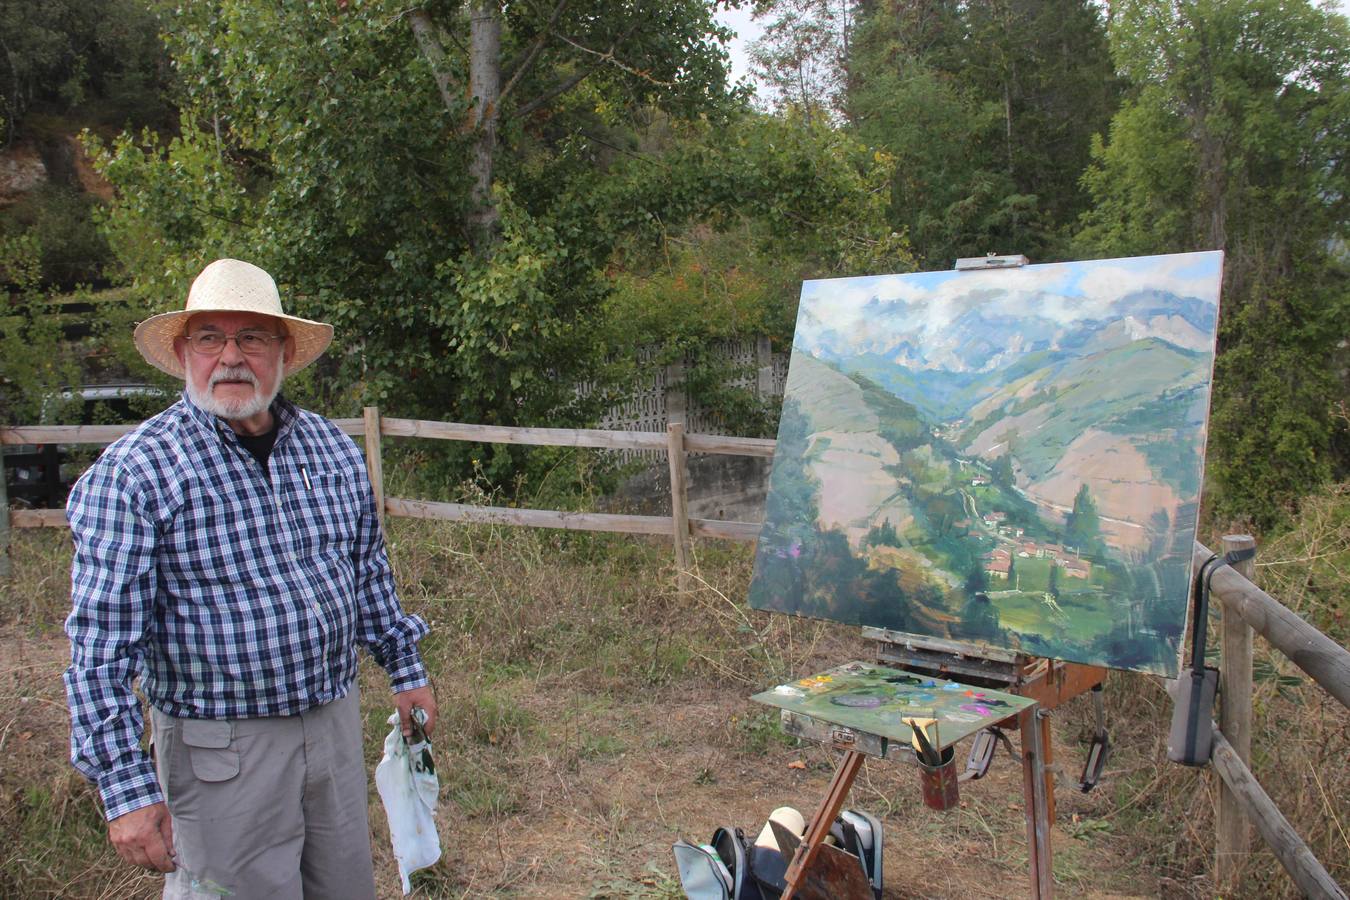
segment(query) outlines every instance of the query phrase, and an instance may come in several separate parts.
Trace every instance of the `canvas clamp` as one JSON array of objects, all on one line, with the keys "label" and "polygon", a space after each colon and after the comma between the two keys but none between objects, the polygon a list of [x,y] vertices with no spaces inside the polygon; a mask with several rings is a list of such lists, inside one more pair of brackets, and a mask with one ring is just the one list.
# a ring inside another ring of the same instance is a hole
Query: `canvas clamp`
[{"label": "canvas clamp", "polygon": [[1174,708],[1167,749],[1168,759],[1182,765],[1197,767],[1208,764],[1212,752],[1214,728],[1212,719],[1214,703],[1218,688],[1219,669],[1206,665],[1206,639],[1210,585],[1214,573],[1218,568],[1251,558],[1256,554],[1254,548],[1232,551],[1222,556],[1214,554],[1202,564],[1193,581],[1192,640],[1191,671],[1181,673],[1174,686]]}]

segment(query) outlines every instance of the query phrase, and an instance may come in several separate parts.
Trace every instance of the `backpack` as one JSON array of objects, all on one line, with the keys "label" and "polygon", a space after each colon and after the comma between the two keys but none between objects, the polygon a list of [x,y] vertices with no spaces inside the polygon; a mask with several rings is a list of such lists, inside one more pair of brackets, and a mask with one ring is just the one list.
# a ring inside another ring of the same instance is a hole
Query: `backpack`
[{"label": "backpack", "polygon": [[750,854],[751,847],[740,828],[719,827],[708,844],[694,845],[682,840],[677,842],[673,848],[681,883],[689,900],[764,900],[758,884],[751,875]]},{"label": "backpack", "polygon": [[[786,886],[785,876],[790,860],[778,849],[748,842],[742,829],[723,826],[716,829],[709,844],[694,845],[682,840],[676,843],[673,848],[681,883],[689,900],[772,900],[779,897]],[[883,885],[882,874],[883,843],[881,822],[865,812],[846,810],[835,821],[830,832],[839,847],[858,857],[875,897],[880,900]]]},{"label": "backpack", "polygon": [[672,847],[681,884],[689,900],[731,900],[734,883],[728,868],[711,845],[694,845],[680,839]]}]

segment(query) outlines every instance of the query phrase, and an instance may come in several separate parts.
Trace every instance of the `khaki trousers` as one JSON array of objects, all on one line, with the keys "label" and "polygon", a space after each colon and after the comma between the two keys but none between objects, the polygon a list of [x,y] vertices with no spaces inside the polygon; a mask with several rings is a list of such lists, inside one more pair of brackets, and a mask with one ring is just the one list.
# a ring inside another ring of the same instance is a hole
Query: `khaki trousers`
[{"label": "khaki trousers", "polygon": [[355,683],[345,698],[294,716],[230,720],[177,719],[151,709],[157,772],[171,814],[178,870],[166,876],[164,898],[231,898],[235,900],[371,900],[375,894],[367,811],[367,782],[362,751],[358,692]]}]

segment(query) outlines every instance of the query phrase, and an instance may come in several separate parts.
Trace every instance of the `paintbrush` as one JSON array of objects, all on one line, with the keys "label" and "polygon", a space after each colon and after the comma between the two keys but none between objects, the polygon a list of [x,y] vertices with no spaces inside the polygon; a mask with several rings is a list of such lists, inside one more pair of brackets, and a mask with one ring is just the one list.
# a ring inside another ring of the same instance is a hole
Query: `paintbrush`
[{"label": "paintbrush", "polygon": [[[940,766],[941,758],[936,748],[938,741],[937,736],[938,718],[931,717],[909,717],[901,720],[912,729],[912,746],[916,754],[927,766]],[[929,731],[931,727],[932,739],[929,738]]]}]

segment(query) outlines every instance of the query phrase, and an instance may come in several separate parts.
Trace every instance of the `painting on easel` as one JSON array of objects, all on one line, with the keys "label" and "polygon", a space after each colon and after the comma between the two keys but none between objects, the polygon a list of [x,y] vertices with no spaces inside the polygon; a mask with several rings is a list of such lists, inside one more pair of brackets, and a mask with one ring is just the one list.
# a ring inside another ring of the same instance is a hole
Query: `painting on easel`
[{"label": "painting on easel", "polygon": [[1223,254],[1209,252],[965,272],[953,271],[804,282],[750,601],[755,607],[1015,650],[1038,656],[1174,676],[1188,610],[1187,589],[1198,512]]}]

